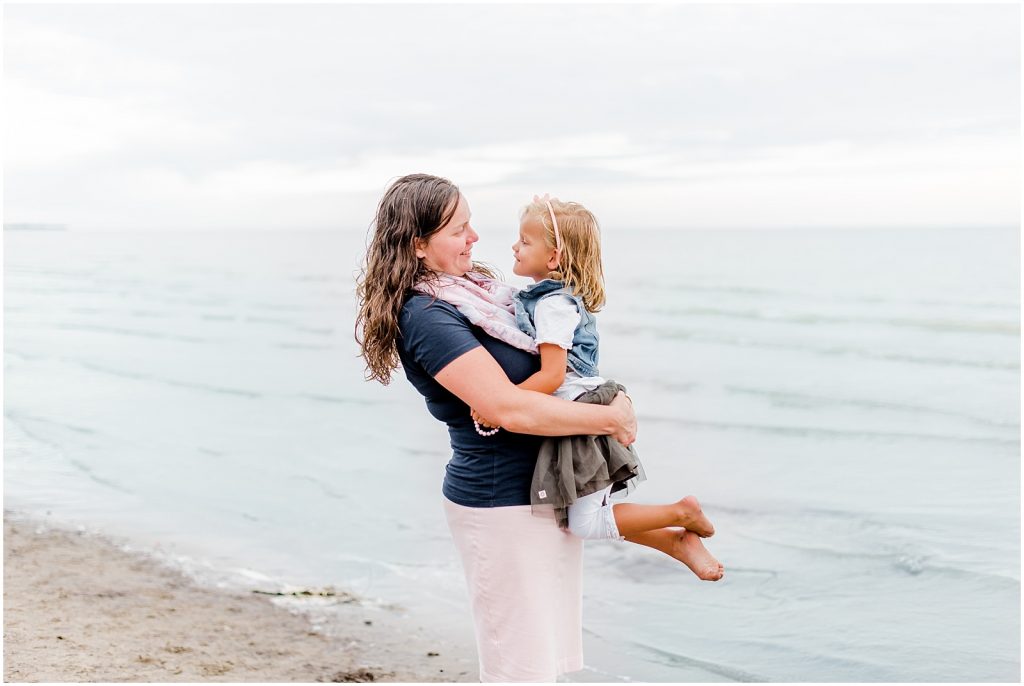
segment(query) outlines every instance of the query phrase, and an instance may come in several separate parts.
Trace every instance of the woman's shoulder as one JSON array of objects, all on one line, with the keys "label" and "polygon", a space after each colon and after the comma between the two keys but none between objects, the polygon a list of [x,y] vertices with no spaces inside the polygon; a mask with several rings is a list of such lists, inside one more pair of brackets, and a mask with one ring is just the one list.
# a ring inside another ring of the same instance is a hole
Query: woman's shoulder
[{"label": "woman's shoulder", "polygon": [[468,325],[468,321],[458,310],[455,306],[447,302],[422,293],[411,293],[404,303],[399,314],[399,329],[404,332],[411,329],[428,329],[439,324],[449,324],[456,323]]},{"label": "woman's shoulder", "polygon": [[405,301],[400,314],[401,318],[441,317],[452,316],[461,316],[455,306],[445,301],[423,293],[411,292]]},{"label": "woman's shoulder", "polygon": [[404,302],[399,318],[399,329],[398,350],[404,364],[409,360],[415,361],[429,376],[434,376],[450,362],[462,354],[481,345],[474,333],[468,320],[450,303],[422,294],[413,294]]}]

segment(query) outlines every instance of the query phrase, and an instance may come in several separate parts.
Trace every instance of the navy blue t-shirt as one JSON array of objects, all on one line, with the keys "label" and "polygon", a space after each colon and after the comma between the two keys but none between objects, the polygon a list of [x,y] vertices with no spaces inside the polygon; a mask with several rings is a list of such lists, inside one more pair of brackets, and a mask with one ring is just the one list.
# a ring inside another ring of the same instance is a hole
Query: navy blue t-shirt
[{"label": "navy blue t-shirt", "polygon": [[511,433],[503,429],[493,436],[483,437],[476,433],[469,406],[434,380],[434,376],[459,356],[481,345],[492,355],[513,383],[520,383],[540,369],[539,357],[516,348],[489,336],[481,329],[472,325],[452,304],[417,293],[406,301],[399,318],[398,353],[407,378],[424,397],[430,414],[448,425],[453,455],[447,466],[442,491],[449,500],[467,507],[492,507],[530,504],[529,490],[541,437]]}]

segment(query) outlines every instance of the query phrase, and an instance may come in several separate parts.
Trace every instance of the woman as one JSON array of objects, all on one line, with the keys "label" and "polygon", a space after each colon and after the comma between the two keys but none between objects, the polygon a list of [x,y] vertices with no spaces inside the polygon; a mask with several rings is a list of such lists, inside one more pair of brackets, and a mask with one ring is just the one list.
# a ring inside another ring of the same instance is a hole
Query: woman
[{"label": "woman", "polygon": [[[461,277],[471,270],[489,272],[472,261],[472,246],[479,238],[471,226],[469,205],[454,184],[440,177],[417,174],[399,178],[381,198],[358,289],[357,335],[370,377],[386,385],[400,362],[408,379],[425,398],[429,413],[447,424],[453,449],[442,486],[447,521],[465,570],[470,593],[482,682],[551,682],[561,673],[582,669],[581,586],[582,542],[549,520],[531,514],[529,489],[541,436],[609,434],[627,446],[635,440],[636,420],[629,400],[621,393],[609,406],[575,403],[515,387],[540,368],[537,357],[491,337],[475,327],[450,304],[412,290],[442,275]],[[504,427],[495,435],[478,434],[469,407]]]}]

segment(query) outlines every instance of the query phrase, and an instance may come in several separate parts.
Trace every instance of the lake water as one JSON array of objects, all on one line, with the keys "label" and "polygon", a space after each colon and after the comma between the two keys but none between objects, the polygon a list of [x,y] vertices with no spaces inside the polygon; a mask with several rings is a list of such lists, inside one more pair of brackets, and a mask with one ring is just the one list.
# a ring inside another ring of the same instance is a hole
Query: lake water
[{"label": "lake water", "polygon": [[[576,681],[1017,681],[1020,677],[1020,255],[1017,230],[769,231],[636,231],[609,226],[604,233],[609,303],[599,315],[602,373],[629,386],[641,420],[637,446],[649,475],[630,500],[661,503],[696,493],[718,530],[707,546],[727,567],[724,581],[707,584],[657,552],[623,543],[587,543],[584,576],[585,671],[568,677]],[[440,483],[449,452],[447,435],[400,373],[388,388],[365,382],[353,337],[353,281],[365,233],[95,233],[5,232],[4,506],[153,543],[199,574],[225,582],[339,586],[381,603],[398,603],[413,617],[472,644],[466,591],[441,510]],[[509,273],[513,231],[485,230],[475,254]]]}]

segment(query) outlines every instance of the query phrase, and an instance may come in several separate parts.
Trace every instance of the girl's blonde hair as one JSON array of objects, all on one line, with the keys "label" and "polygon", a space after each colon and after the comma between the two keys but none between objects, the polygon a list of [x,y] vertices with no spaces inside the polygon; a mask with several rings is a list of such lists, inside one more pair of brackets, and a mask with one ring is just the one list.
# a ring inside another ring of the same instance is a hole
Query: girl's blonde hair
[{"label": "girl's blonde hair", "polygon": [[[580,203],[549,199],[557,223],[561,246],[558,269],[550,273],[549,278],[563,281],[567,289],[582,300],[587,311],[598,312],[605,303],[605,296],[600,241],[600,228],[596,217]],[[521,221],[529,218],[539,220],[545,229],[545,239],[549,249],[557,247],[554,227],[547,201],[535,198],[521,213]]]}]

